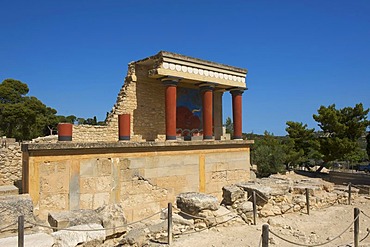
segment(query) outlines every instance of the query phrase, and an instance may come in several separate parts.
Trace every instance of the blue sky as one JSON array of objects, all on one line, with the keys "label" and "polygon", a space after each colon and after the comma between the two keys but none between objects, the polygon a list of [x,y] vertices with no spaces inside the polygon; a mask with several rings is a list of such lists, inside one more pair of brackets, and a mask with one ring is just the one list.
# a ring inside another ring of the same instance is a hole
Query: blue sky
[{"label": "blue sky", "polygon": [[[365,0],[347,1],[338,0],[334,1],[283,1],[216,1],[148,1],[92,1],[10,1],[0,0],[0,81],[10,77],[29,84],[30,95],[35,96],[47,105],[54,108],[62,115],[74,115],[86,118],[96,116],[102,121],[107,111],[111,111],[127,71],[127,64],[164,50],[248,69],[247,83],[249,90],[243,94],[243,132],[263,133],[266,129],[276,135],[285,135],[285,123],[289,120],[307,123],[311,128],[318,128],[312,117],[321,105],[335,104],[340,108],[362,102],[366,108],[370,108],[370,1]],[[229,93],[224,93],[224,117],[231,116],[231,99]]]}]

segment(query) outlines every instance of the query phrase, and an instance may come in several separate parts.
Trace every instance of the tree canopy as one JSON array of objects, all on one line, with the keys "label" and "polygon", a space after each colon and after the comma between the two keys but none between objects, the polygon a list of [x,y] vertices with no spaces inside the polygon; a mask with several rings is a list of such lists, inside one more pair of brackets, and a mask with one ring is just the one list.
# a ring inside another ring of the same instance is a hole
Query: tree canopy
[{"label": "tree canopy", "polygon": [[252,156],[252,162],[257,165],[258,176],[267,176],[284,170],[284,165],[286,156],[284,150],[281,140],[277,138],[272,134],[266,131],[265,132],[263,138],[256,139],[253,147]]},{"label": "tree canopy", "polygon": [[357,140],[366,132],[366,129],[370,123],[367,119],[367,115],[370,109],[365,109],[361,103],[354,106],[356,107],[347,107],[340,109],[336,109],[335,104],[327,106],[329,107],[321,106],[318,110],[318,114],[313,115],[313,117],[323,131],[323,135],[319,138],[320,144],[320,152],[323,156],[324,162],[327,162],[337,160],[345,160],[350,158],[348,157],[354,157],[359,156],[359,148]]},{"label": "tree canopy", "polygon": [[10,79],[5,79],[0,85],[0,134],[15,138],[18,140],[29,140],[36,137],[52,134],[52,131],[56,129],[56,125],[60,122],[74,122],[76,118],[75,116],[71,116],[65,117],[56,115],[57,111],[54,109],[45,105],[38,98],[31,96],[27,96],[29,89],[26,84],[18,80]]}]

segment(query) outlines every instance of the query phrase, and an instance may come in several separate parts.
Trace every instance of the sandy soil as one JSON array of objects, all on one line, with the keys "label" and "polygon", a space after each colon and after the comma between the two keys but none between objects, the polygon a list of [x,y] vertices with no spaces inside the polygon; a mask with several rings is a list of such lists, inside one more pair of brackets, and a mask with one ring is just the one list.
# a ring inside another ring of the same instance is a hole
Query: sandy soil
[{"label": "sandy soil", "polygon": [[[239,223],[236,223],[230,226],[219,226],[199,232],[177,236],[174,240],[173,247],[206,246],[214,247],[229,246],[251,246],[255,247],[259,246],[262,229],[262,225],[269,221],[270,225],[270,230],[282,237],[290,240],[296,243],[307,244],[308,246],[327,242],[339,235],[341,236],[331,242],[321,246],[353,246],[354,236],[353,230],[354,208],[357,207],[366,214],[370,216],[370,198],[362,196],[354,201],[352,205],[338,205],[319,210],[311,210],[309,215],[301,213],[294,213],[262,219],[258,219],[257,226],[250,226]],[[360,216],[360,241],[368,234],[367,228],[370,228],[370,218],[361,213]],[[288,243],[270,234],[270,246],[296,246],[298,245]],[[360,243],[360,246],[370,246],[370,235]],[[340,235],[350,225],[352,226],[344,233]]]}]

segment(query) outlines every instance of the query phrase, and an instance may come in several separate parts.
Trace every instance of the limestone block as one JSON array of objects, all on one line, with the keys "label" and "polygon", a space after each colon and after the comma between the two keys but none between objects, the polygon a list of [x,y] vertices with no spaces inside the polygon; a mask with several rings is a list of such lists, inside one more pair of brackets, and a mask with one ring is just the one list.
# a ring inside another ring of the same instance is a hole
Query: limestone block
[{"label": "limestone block", "polygon": [[222,188],[223,196],[222,194],[223,199],[222,203],[223,203],[226,205],[232,205],[235,201],[244,197],[245,192],[238,187],[234,185],[230,186],[225,186]]},{"label": "limestone block", "polygon": [[219,204],[217,198],[213,196],[205,194],[193,192],[188,192],[186,193],[182,193],[177,196],[176,201],[177,207],[183,211],[190,214],[196,214],[203,210],[211,210],[215,211],[219,209]]},{"label": "limestone block", "polygon": [[134,229],[129,232],[128,233],[128,234],[124,236],[122,240],[120,240],[119,244],[124,245],[128,244],[130,246],[146,246],[147,240],[147,233],[144,228],[143,230],[142,228],[140,229]]},{"label": "limestone block", "polygon": [[253,203],[250,201],[246,201],[242,203],[238,206],[238,210],[239,210],[243,213],[245,213],[253,211]]},{"label": "limestone block", "polygon": [[6,185],[4,186],[0,186],[0,196],[11,195],[18,195],[19,193],[18,188],[16,186],[12,185]]},{"label": "limestone block", "polygon": [[110,199],[110,192],[106,192],[102,193],[95,193],[93,199],[93,208],[97,208],[109,203]]},{"label": "limestone block", "polygon": [[[21,194],[23,195],[18,195],[0,196],[0,229],[11,224],[17,222],[19,215],[24,215],[26,221],[35,222],[35,219],[33,213],[33,204],[31,198],[29,194]],[[17,224],[10,227],[3,230],[5,231],[17,229]],[[30,227],[30,225],[26,223],[26,227]]]},{"label": "limestone block", "polygon": [[40,205],[42,205],[42,209],[45,210],[65,210],[68,208],[69,202],[69,197],[67,193],[62,194],[60,193],[55,194],[53,193],[40,193]]},{"label": "limestone block", "polygon": [[124,212],[122,205],[118,204],[109,204],[111,205],[106,205],[94,210],[98,213],[104,228],[109,229],[109,230],[106,231],[106,235],[109,236],[119,232],[123,232],[126,231],[126,227],[113,229],[108,228],[116,227],[124,225],[127,221]]},{"label": "limestone block", "polygon": [[[36,247],[34,246],[41,247],[52,247],[54,244],[54,238],[51,236],[45,233],[34,233],[36,234],[32,234],[26,235],[24,237],[24,247]],[[0,246],[17,246],[18,244],[18,238],[19,237],[15,236],[14,237],[0,238]]]},{"label": "limestone block", "polygon": [[[104,241],[106,237],[105,231],[103,227],[99,224],[84,224],[86,225],[82,225],[74,226],[70,227],[65,230],[58,231],[53,233],[52,234],[55,240],[55,246],[62,247],[74,247],[81,243],[83,243],[95,240]],[[74,230],[97,230],[95,231],[72,231]]]},{"label": "limestone block", "polygon": [[253,193],[254,190],[256,194],[256,201],[257,205],[262,206],[266,204],[271,196],[272,188],[266,185],[263,185],[255,183],[239,183],[235,185],[237,186],[248,192],[248,196],[251,196]]},{"label": "limestone block", "polygon": [[68,227],[87,224],[101,224],[101,220],[98,213],[96,211],[86,209],[88,210],[75,210],[71,211],[55,212],[50,212],[48,215],[48,220],[49,224],[53,227],[57,227],[58,229],[62,229]]}]

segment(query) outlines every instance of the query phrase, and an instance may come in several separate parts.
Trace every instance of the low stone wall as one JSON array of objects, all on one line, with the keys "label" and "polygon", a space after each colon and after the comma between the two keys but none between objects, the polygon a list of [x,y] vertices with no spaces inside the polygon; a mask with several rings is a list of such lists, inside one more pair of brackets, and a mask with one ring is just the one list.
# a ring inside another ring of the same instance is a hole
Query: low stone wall
[{"label": "low stone wall", "polygon": [[5,146],[0,148],[0,186],[5,185],[11,185],[15,184],[15,185],[19,186],[22,179],[22,156],[21,147],[19,143],[15,142],[13,143],[9,143]]},{"label": "low stone wall", "polygon": [[24,191],[30,194],[35,207],[35,214],[45,219],[48,212],[81,209],[95,209],[105,204],[121,203],[129,222],[134,220],[141,219],[167,206],[167,202],[173,202],[177,194],[190,191],[203,192],[214,195],[221,199],[222,187],[226,185],[249,180],[250,176],[250,165],[249,154],[251,141],[209,141],[205,142],[124,142],[100,143],[75,143],[25,144],[21,147],[24,152],[23,159],[23,183]]},{"label": "low stone wall", "polygon": [[[309,194],[310,209],[316,209],[323,208],[337,204],[348,204],[348,188],[345,186],[336,186],[319,178],[309,178],[293,174],[291,176],[273,175],[268,178],[258,179],[256,181],[239,183],[231,186],[225,186],[223,189],[223,203],[227,208],[236,212],[246,221],[250,222],[253,216],[252,211],[253,191],[256,195],[256,203],[259,217],[264,217],[280,215],[293,212],[307,213],[306,194],[306,188]],[[358,196],[358,189],[352,188],[352,198]]]},{"label": "low stone wall", "polygon": [[74,125],[73,128],[73,137],[72,141],[75,142],[111,142],[118,141],[118,128],[113,128],[112,126],[108,126],[86,125]]}]

